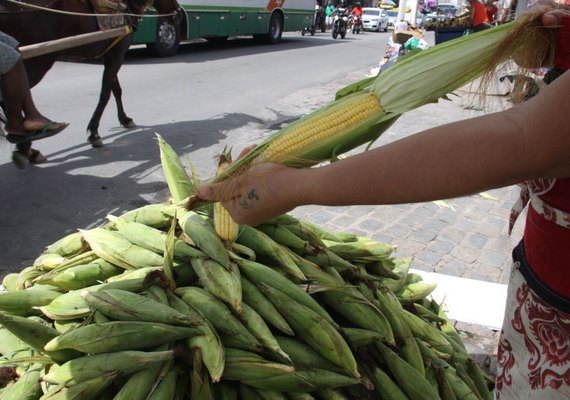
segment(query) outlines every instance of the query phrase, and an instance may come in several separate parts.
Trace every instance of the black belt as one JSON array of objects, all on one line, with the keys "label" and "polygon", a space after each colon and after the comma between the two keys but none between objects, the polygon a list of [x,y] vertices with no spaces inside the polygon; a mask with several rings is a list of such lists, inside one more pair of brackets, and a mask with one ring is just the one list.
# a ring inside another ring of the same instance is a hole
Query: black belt
[{"label": "black belt", "polygon": [[530,288],[543,300],[553,307],[566,313],[570,313],[570,299],[563,296],[557,293],[551,289],[541,281],[539,279],[534,273],[526,260],[523,243],[522,241],[513,249],[513,259],[516,263],[516,266],[523,276]]}]

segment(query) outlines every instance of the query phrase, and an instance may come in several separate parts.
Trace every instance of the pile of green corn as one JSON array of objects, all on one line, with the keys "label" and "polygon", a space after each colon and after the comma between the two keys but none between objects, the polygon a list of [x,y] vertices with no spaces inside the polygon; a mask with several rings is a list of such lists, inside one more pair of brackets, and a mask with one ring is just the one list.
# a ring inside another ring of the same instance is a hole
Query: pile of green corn
[{"label": "pile of green corn", "polygon": [[101,227],[77,231],[46,247],[29,268],[5,276],[0,297],[0,349],[5,386],[0,393],[0,400],[53,399],[113,399],[117,400],[196,399],[292,400],[309,399],[491,399],[492,382],[467,354],[459,335],[438,305],[428,296],[435,287],[409,271],[410,260],[393,256],[393,246],[350,234],[331,232],[286,214],[257,227],[240,226],[236,241],[223,240],[215,233],[211,205],[190,212],[178,204],[192,193],[193,186],[174,151],[159,137],[162,163],[173,201],[162,204],[151,204],[108,219]]}]

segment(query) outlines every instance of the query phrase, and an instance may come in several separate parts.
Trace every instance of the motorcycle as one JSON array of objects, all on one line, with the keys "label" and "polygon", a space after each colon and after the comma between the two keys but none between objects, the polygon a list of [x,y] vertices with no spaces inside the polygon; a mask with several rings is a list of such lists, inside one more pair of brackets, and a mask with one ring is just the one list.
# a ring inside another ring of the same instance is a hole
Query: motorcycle
[{"label": "motorcycle", "polygon": [[335,12],[333,20],[333,24],[332,35],[333,39],[336,39],[339,35],[344,39],[346,35],[348,26],[348,20],[349,20],[346,9],[338,8]]},{"label": "motorcycle", "polygon": [[355,34],[359,34],[361,30],[363,30],[362,20],[360,16],[355,14],[353,14],[352,17],[352,33]]}]

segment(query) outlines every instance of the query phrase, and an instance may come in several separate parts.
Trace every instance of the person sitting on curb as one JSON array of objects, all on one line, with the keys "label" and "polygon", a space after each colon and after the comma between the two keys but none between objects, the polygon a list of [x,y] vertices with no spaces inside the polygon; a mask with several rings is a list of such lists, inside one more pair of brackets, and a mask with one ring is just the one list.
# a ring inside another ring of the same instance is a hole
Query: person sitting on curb
[{"label": "person sitting on curb", "polygon": [[52,136],[64,130],[69,124],[60,122],[54,122],[42,115],[35,105],[32,97],[28,78],[21,55],[17,49],[18,43],[16,39],[0,31],[0,83],[1,95],[4,105],[6,119],[4,129],[7,133],[6,138],[17,145],[17,153],[34,163],[44,162],[46,158],[38,151],[31,148],[32,141]]}]

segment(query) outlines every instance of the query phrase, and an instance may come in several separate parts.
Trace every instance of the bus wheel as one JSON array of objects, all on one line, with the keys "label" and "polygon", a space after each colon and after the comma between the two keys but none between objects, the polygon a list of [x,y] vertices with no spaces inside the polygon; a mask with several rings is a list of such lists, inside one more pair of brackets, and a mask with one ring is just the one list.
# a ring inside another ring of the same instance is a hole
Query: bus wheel
[{"label": "bus wheel", "polygon": [[157,22],[156,41],[152,43],[147,43],[147,47],[153,56],[160,57],[166,57],[174,55],[178,50],[180,43],[180,26],[167,19],[160,18]]},{"label": "bus wheel", "polygon": [[280,14],[274,13],[271,17],[269,25],[269,29],[268,34],[262,35],[261,39],[265,42],[269,44],[275,44],[280,42],[282,36],[283,30],[283,19]]}]

